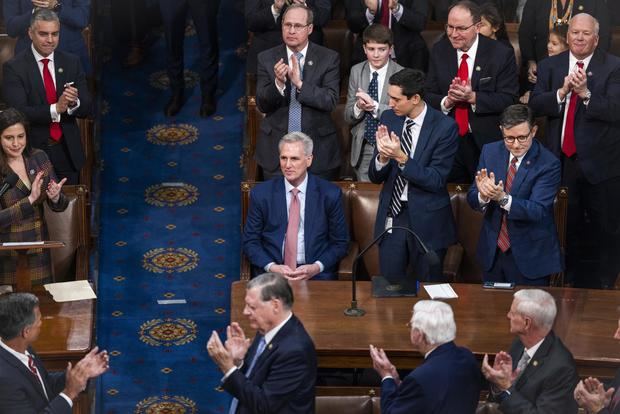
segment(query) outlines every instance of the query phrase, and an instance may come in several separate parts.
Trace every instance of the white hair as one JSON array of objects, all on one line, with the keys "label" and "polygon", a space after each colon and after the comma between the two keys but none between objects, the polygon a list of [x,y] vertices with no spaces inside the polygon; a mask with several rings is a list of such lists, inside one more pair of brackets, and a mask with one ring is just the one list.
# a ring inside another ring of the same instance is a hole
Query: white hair
[{"label": "white hair", "polygon": [[287,143],[292,143],[301,142],[303,146],[304,151],[304,155],[308,156],[312,155],[313,151],[313,142],[311,138],[306,134],[298,131],[294,131],[287,134],[282,137],[278,144],[278,148],[280,152],[284,144]]},{"label": "white hair", "polygon": [[536,326],[550,331],[553,326],[557,312],[555,300],[548,292],[540,289],[524,289],[514,293],[516,311],[520,314],[531,318]]},{"label": "white hair", "polygon": [[431,345],[440,345],[454,340],[456,333],[456,326],[452,309],[447,303],[433,300],[421,300],[416,303],[413,308],[413,313],[411,321],[411,329],[417,329],[425,335],[427,342]]}]

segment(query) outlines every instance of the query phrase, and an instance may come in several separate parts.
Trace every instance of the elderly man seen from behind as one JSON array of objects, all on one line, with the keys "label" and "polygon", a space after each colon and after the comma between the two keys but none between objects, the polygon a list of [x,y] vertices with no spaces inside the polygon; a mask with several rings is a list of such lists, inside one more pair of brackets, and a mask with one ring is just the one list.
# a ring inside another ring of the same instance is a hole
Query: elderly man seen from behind
[{"label": "elderly man seen from behind", "polygon": [[557,311],[555,300],[548,292],[538,289],[526,289],[516,292],[509,312],[507,316],[510,322],[510,332],[518,336],[513,343],[509,353],[502,351],[496,354],[493,366],[489,364],[487,354],[483,359],[482,372],[491,385],[491,398],[500,404],[499,408],[505,414],[511,414],[535,412],[549,414],[568,414],[577,412],[577,406],[573,398],[572,392],[578,381],[576,365],[572,355],[552,330]]},{"label": "elderly man seen from behind", "polygon": [[383,350],[370,345],[370,352],[375,370],[382,378],[381,410],[382,414],[399,413],[418,413],[433,414],[474,413],[478,404],[481,380],[477,362],[470,350],[455,345],[456,326],[452,309],[449,305],[443,302],[430,300],[423,300],[416,303],[413,309],[413,315],[408,325],[411,329],[410,338],[414,349],[425,355],[425,363],[414,370],[401,381],[395,367],[389,360]]}]

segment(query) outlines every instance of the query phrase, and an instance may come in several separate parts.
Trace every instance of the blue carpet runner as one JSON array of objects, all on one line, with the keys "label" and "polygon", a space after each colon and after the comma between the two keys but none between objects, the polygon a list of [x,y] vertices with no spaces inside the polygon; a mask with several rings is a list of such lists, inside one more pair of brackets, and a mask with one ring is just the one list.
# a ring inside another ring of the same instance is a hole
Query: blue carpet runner
[{"label": "blue carpet runner", "polygon": [[[113,414],[144,413],[225,413],[231,398],[219,388],[220,373],[208,356],[205,345],[212,330],[223,331],[229,320],[230,284],[239,276],[240,160],[243,126],[244,62],[239,53],[246,40],[243,17],[233,1],[222,1],[220,16],[220,76],[217,114],[207,119],[198,118],[200,95],[196,70],[199,52],[195,34],[190,26],[187,32],[185,47],[187,102],[177,117],[170,119],[163,116],[162,110],[169,97],[165,72],[163,38],[152,47],[146,63],[134,69],[123,69],[116,58],[104,64],[102,79],[103,103],[101,125],[101,142],[103,165],[101,176],[97,343],[111,353],[110,370],[98,381],[96,413]],[[178,304],[159,304],[161,300],[186,301]]]}]

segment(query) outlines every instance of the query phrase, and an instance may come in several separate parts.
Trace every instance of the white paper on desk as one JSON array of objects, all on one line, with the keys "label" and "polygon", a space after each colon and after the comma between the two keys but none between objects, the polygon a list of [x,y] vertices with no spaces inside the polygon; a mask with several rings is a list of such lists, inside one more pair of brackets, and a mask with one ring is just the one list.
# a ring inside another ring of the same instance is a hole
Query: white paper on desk
[{"label": "white paper on desk", "polygon": [[52,296],[56,302],[62,302],[75,301],[89,299],[96,299],[96,296],[87,280],[80,280],[78,281],[74,281],[57,283],[45,284],[44,287]]},{"label": "white paper on desk", "polygon": [[446,284],[424,285],[424,288],[428,294],[432,299],[445,299],[458,298],[458,296],[449,283],[444,283]]},{"label": "white paper on desk", "polygon": [[6,242],[2,243],[2,246],[7,247],[17,247],[31,245],[44,245],[45,241],[33,241],[31,242]]}]

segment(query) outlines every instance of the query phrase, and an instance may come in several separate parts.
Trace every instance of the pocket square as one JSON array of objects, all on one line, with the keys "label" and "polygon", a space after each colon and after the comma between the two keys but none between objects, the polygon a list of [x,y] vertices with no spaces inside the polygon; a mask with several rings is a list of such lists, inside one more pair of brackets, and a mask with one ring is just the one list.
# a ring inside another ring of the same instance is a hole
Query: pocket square
[{"label": "pocket square", "polygon": [[484,77],[479,80],[479,83],[483,83],[488,82],[492,80],[492,77]]}]

